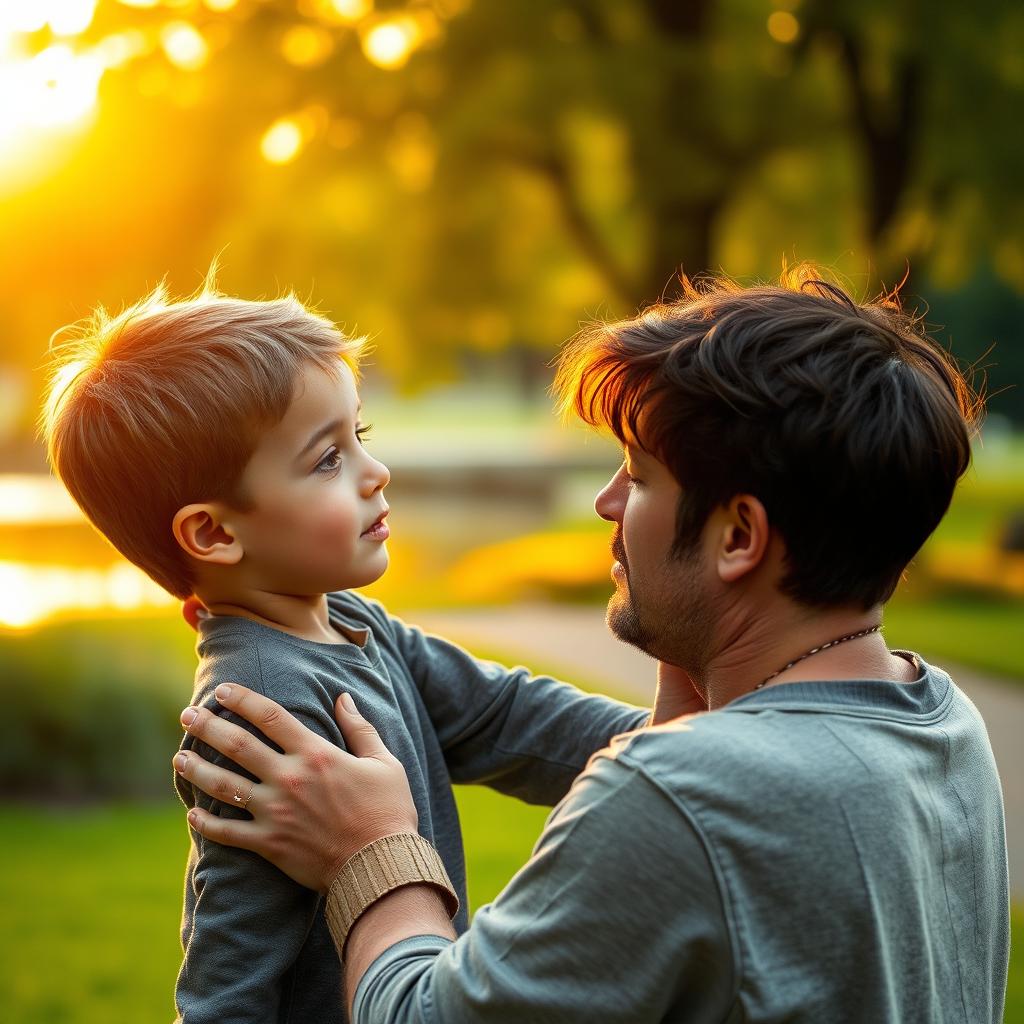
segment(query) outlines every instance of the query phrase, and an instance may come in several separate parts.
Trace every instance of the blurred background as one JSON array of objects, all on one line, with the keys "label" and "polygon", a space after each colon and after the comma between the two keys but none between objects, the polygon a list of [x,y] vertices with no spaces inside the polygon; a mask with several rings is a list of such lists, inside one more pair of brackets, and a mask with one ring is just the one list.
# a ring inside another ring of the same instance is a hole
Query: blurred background
[{"label": "blurred background", "polygon": [[[679,272],[723,271],[746,282],[775,276],[786,259],[819,261],[864,299],[904,281],[903,296],[990,395],[989,416],[952,511],[913,565],[887,615],[887,639],[950,667],[987,717],[1006,791],[1014,899],[1024,901],[1024,770],[1017,747],[1024,724],[1024,375],[1024,140],[1024,8],[1010,0],[974,5],[908,0],[419,0],[4,0],[0,5],[0,694],[5,706],[0,743],[0,972],[7,1019],[21,1021],[170,1020],[186,828],[172,797],[169,764],[194,667],[192,637],[173,602],[97,537],[49,475],[34,431],[51,333],[101,305],[116,311],[165,279],[177,295],[194,291],[217,255],[222,289],[252,299],[293,291],[375,345],[363,391],[375,451],[392,469],[392,569],[370,591],[399,613],[492,655],[646,704],[653,694],[653,665],[607,638],[601,610],[609,592],[608,528],[592,514],[593,495],[618,462],[615,445],[555,421],[547,391],[558,346],[588,319],[624,316],[676,289]],[[528,854],[545,813],[470,790],[461,794],[474,906],[492,897]],[[1014,962],[1006,1020],[1024,1021],[1024,968]]]}]

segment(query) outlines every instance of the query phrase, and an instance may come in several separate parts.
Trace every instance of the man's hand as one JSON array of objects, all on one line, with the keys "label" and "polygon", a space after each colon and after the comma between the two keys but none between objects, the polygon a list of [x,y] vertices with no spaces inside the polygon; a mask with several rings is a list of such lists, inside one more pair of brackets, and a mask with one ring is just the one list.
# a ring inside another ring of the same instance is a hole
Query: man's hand
[{"label": "man's hand", "polygon": [[659,661],[657,677],[657,693],[651,721],[651,725],[658,725],[684,715],[708,711],[708,703],[704,696],[697,690],[691,677],[686,671],[675,665]]},{"label": "man's hand", "polygon": [[217,686],[216,696],[221,705],[258,727],[265,736],[283,750],[279,753],[240,727],[202,708],[187,708],[180,718],[188,733],[224,754],[261,780],[257,785],[245,777],[207,762],[194,751],[181,752],[173,758],[176,771],[199,788],[229,806],[243,806],[254,818],[250,821],[222,818],[196,807],[189,811],[189,822],[202,836],[225,845],[245,848],[258,853],[301,884],[325,893],[345,862],[362,847],[388,834],[417,831],[418,820],[404,768],[385,746],[373,726],[359,714],[350,696],[344,693],[335,704],[335,714],[350,754],[309,730],[276,703],[236,683]]}]

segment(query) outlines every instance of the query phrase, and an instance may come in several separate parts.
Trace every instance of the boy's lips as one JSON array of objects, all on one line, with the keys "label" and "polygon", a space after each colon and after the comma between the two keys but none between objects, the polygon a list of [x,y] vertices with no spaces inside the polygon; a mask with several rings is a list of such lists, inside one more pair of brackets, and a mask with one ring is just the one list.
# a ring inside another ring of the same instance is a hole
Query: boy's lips
[{"label": "boy's lips", "polygon": [[384,520],[388,516],[390,509],[386,507],[384,510],[368,529],[361,534],[362,538],[378,541],[386,540],[390,535],[390,529]]}]

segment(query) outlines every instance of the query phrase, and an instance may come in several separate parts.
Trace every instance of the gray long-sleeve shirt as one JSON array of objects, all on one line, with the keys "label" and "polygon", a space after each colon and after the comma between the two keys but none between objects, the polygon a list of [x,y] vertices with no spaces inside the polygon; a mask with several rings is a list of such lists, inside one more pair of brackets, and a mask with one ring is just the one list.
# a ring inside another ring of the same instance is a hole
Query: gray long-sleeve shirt
[{"label": "gray long-sleeve shirt", "polygon": [[[303,723],[340,746],[345,746],[332,711],[337,696],[347,690],[407,771],[422,834],[437,847],[462,904],[454,923],[458,933],[467,927],[465,868],[460,829],[451,783],[482,783],[532,803],[552,805],[562,798],[593,752],[619,733],[635,728],[648,717],[645,711],[549,679],[477,659],[453,644],[423,633],[388,615],[382,606],[348,591],[328,596],[332,622],[355,642],[330,644],[307,641],[239,617],[216,617],[201,624],[197,648],[200,660],[192,700],[256,732],[249,724],[225,712],[212,695],[219,683],[237,681],[279,702]],[[322,898],[294,882],[256,854],[219,845],[192,831],[185,885],[182,936],[184,956],[176,990],[177,1011],[185,1024],[241,1024],[245,1022],[343,1022],[341,969],[324,919]],[[177,776],[177,790],[188,807],[197,804],[223,816],[248,817],[239,809],[221,805]],[[194,747],[205,759],[240,770],[223,756],[186,735],[181,748]]]},{"label": "gray long-sleeve shirt", "polygon": [[1002,1019],[1009,946],[1007,866],[1001,789],[984,725],[976,709],[945,673],[926,665],[918,682],[796,682],[758,690],[716,711],[622,737],[596,756],[552,815],[529,863],[456,942],[429,936],[409,938],[379,956],[361,980],[354,1003],[354,1021],[369,1024],[644,1024],[665,1021],[691,1024],[948,1022],[998,1024]]}]

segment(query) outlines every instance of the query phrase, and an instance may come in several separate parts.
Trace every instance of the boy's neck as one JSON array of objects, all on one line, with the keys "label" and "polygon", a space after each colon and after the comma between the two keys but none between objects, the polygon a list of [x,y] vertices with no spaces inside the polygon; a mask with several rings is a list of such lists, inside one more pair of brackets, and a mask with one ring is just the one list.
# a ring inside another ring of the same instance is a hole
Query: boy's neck
[{"label": "boy's neck", "polygon": [[213,615],[236,616],[249,619],[304,639],[321,643],[345,643],[349,641],[331,624],[326,595],[302,596],[276,594],[263,591],[251,591],[244,594],[196,594]]}]

